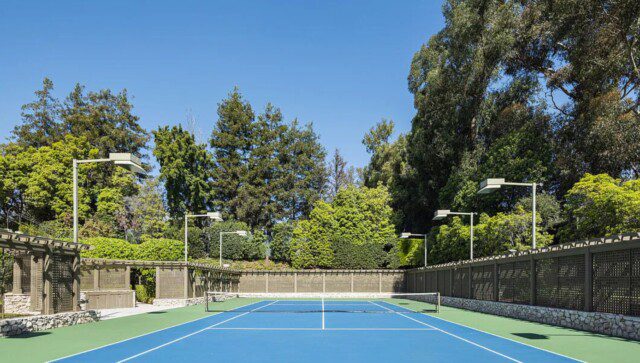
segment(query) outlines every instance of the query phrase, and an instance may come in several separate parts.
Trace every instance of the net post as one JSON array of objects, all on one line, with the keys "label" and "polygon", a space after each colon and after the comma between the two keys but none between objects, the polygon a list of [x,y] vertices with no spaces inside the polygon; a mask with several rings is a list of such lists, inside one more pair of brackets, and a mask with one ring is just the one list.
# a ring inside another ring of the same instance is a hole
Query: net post
[{"label": "net post", "polygon": [[437,294],[437,300],[436,313],[439,313],[440,311],[441,297],[439,292],[435,293]]}]

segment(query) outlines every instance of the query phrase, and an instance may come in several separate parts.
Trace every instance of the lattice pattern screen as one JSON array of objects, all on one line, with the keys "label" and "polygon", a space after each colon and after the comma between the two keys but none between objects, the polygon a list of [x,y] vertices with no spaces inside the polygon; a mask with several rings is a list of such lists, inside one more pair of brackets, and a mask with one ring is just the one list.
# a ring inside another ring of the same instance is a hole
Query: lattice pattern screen
[{"label": "lattice pattern screen", "polygon": [[483,300],[493,300],[494,280],[494,265],[486,265],[484,266],[473,267],[472,272],[473,296],[474,299]]},{"label": "lattice pattern screen", "polygon": [[530,303],[530,261],[518,261],[520,262],[515,262],[498,265],[498,275],[499,301],[504,302],[527,304]]},{"label": "lattice pattern screen", "polygon": [[580,310],[584,308],[585,261],[584,255],[576,255],[574,256],[567,256],[558,258],[558,306],[563,308]]},{"label": "lattice pattern screen", "polygon": [[82,291],[93,290],[94,288],[94,270],[91,268],[81,268],[80,273],[80,287]]},{"label": "lattice pattern screen", "polygon": [[640,316],[640,249],[631,250],[631,264],[632,268],[631,277],[631,292],[629,302],[630,300],[630,309],[629,314],[635,316]]},{"label": "lattice pattern screen", "polygon": [[125,289],[127,290],[131,288],[126,285],[126,267],[119,267],[117,268],[106,268],[100,269],[99,276],[99,286],[101,290],[116,290]]},{"label": "lattice pattern screen", "polygon": [[31,292],[31,256],[27,256],[18,260],[21,267],[21,277],[20,275],[21,283],[21,289],[23,294],[27,294]]},{"label": "lattice pattern screen", "polygon": [[465,298],[469,297],[469,268],[460,268],[453,271],[454,280],[453,281],[453,289],[452,296],[456,297]]},{"label": "lattice pattern screen", "polygon": [[53,255],[51,258],[50,274],[52,295],[51,298],[51,307],[54,313],[72,311],[74,306],[73,285],[74,280],[73,275],[73,257],[60,255]]},{"label": "lattice pattern screen", "polygon": [[593,308],[595,311],[620,314],[630,314],[630,281],[631,277],[630,254],[630,250],[625,251],[616,251],[597,253],[593,253]]},{"label": "lattice pattern screen", "polygon": [[426,272],[426,292],[437,292],[437,273],[435,272]]},{"label": "lattice pattern screen", "polygon": [[415,292],[424,292],[424,272],[420,272],[415,275]]}]

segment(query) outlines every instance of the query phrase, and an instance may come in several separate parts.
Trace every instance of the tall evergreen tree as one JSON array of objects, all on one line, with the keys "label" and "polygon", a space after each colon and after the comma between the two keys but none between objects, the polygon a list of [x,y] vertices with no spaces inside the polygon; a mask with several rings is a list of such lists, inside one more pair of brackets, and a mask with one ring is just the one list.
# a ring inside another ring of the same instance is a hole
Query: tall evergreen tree
[{"label": "tall evergreen tree", "polygon": [[153,132],[155,140],[155,147],[153,152],[160,166],[160,178],[164,183],[169,214],[174,219],[182,219],[186,212],[202,212],[208,210],[212,207],[210,185],[212,169],[212,158],[205,145],[196,143],[193,135],[182,129],[182,126],[164,126]]},{"label": "tall evergreen tree", "polygon": [[61,106],[58,100],[52,94],[54,86],[52,81],[48,78],[44,78],[43,82],[42,89],[35,92],[36,100],[22,106],[22,123],[16,126],[12,133],[13,139],[20,145],[24,147],[38,147],[51,145],[54,142],[59,141],[62,135],[62,127],[59,121]]},{"label": "tall evergreen tree", "polygon": [[254,144],[253,136],[255,128],[254,124],[255,115],[250,104],[244,100],[238,89],[234,89],[225,100],[218,104],[218,120],[210,138],[210,145],[213,149],[214,161],[212,190],[214,199],[219,208],[234,219],[240,219],[238,213],[244,202],[240,196],[240,190],[246,181],[250,155]]},{"label": "tall evergreen tree", "polygon": [[327,193],[330,200],[332,200],[339,191],[344,188],[355,183],[354,169],[348,167],[347,163],[339,152],[339,149],[335,149],[333,156],[329,162],[328,171],[328,189]]}]

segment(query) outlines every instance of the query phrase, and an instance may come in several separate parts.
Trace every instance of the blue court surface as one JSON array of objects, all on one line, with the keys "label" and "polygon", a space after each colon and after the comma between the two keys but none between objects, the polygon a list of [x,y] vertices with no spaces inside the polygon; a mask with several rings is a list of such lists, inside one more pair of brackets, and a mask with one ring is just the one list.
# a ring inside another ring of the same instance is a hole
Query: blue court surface
[{"label": "blue court surface", "polygon": [[61,359],[58,362],[177,362],[185,361],[258,362],[507,362],[576,362],[577,360],[440,319],[437,313],[420,313],[389,301],[265,300],[251,303],[236,309],[222,312],[197,320]]}]

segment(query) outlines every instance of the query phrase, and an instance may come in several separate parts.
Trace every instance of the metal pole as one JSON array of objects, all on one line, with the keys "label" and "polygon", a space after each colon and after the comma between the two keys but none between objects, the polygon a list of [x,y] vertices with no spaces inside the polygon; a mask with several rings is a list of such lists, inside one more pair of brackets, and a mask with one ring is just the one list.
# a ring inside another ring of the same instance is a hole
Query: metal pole
[{"label": "metal pole", "polygon": [[532,228],[533,235],[532,236],[532,248],[536,250],[536,183],[533,183],[532,194]]},{"label": "metal pole", "polygon": [[427,236],[425,233],[424,238],[424,267],[427,267]]},{"label": "metal pole", "polygon": [[184,230],[185,228],[184,251],[184,261],[187,262],[188,250],[188,221],[188,217],[186,213],[185,216],[185,223]]},{"label": "metal pole", "polygon": [[222,267],[222,238],[223,234],[224,233],[220,232],[219,237],[219,266]]},{"label": "metal pole", "polygon": [[474,258],[474,215],[472,212],[470,215],[470,259],[473,260]]},{"label": "metal pole", "polygon": [[78,184],[78,164],[76,159],[73,159],[73,242],[78,244]]}]

